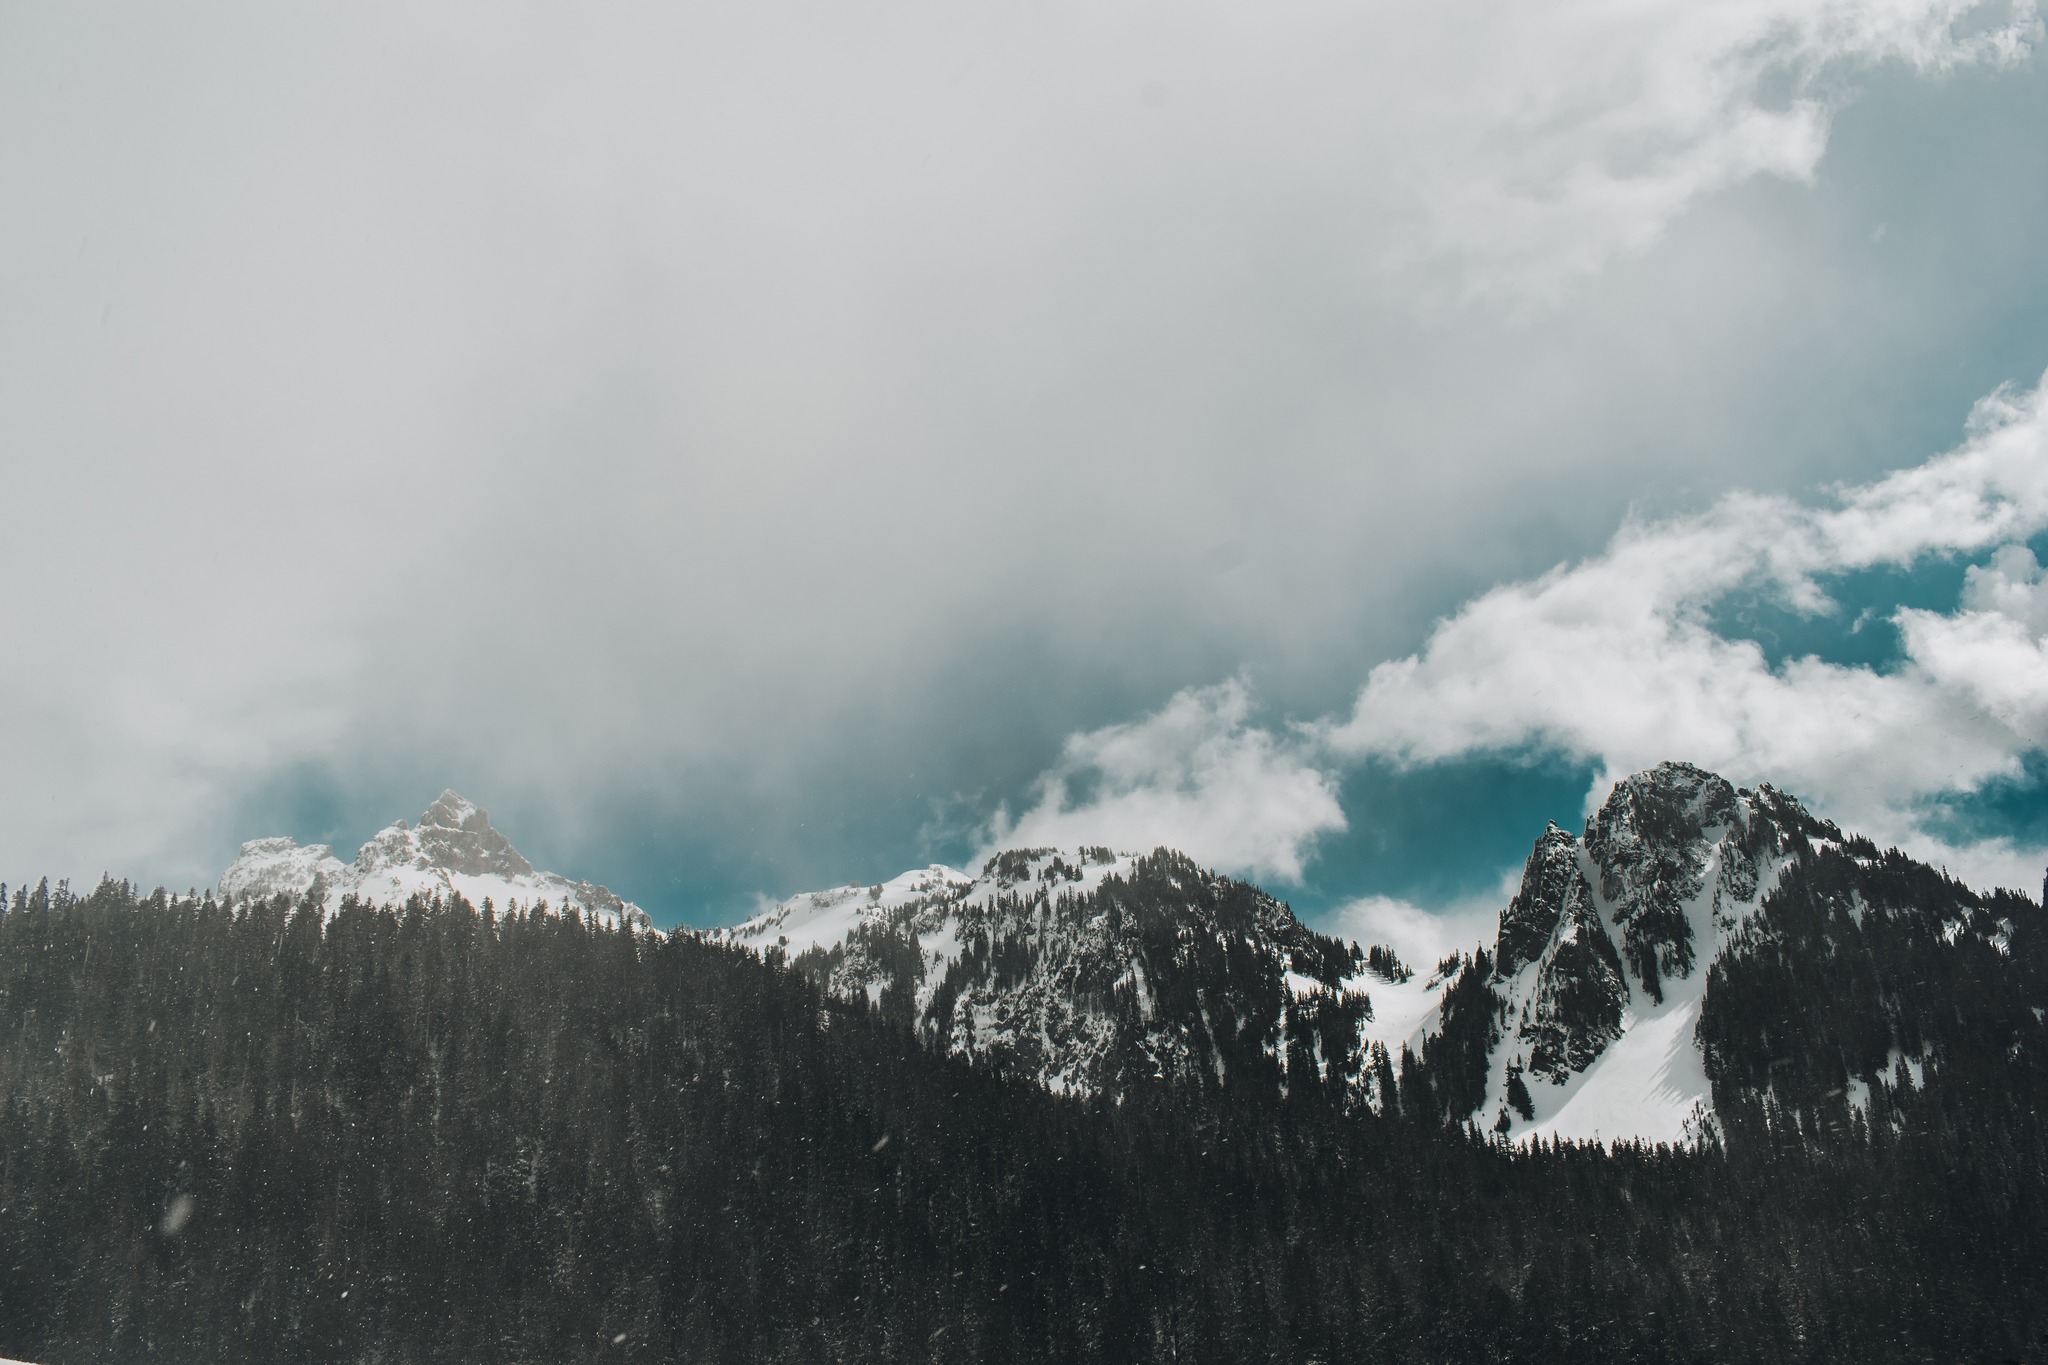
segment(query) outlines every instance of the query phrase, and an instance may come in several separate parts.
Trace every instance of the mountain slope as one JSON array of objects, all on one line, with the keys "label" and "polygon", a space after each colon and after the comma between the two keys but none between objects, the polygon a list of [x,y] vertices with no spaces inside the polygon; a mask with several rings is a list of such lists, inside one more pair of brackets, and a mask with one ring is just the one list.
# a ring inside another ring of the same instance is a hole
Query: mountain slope
[{"label": "mountain slope", "polygon": [[1282,1092],[1297,1084],[1327,1089],[1348,1103],[1377,1102],[1374,1042],[1384,1042],[1371,997],[1403,973],[1377,974],[1355,947],[1308,929],[1286,906],[1248,885],[1218,876],[1167,850],[1140,857],[1097,847],[1065,852],[1041,848],[1000,853],[975,876],[937,865],[871,887],[849,886],[792,898],[720,936],[729,942],[779,954],[838,996],[865,999],[945,1053],[1004,1064],[1061,1093],[1120,1094],[1149,1081]]},{"label": "mountain slope", "polygon": [[343,864],[328,845],[301,846],[288,837],[274,837],[245,842],[236,861],[222,874],[218,885],[221,896],[229,901],[318,893],[331,912],[350,894],[370,903],[399,905],[414,895],[449,898],[459,894],[479,906],[488,898],[501,908],[516,902],[527,908],[542,902],[557,910],[574,909],[603,921],[646,929],[651,923],[644,911],[602,886],[536,870],[490,822],[488,813],[451,790],[443,792],[412,827],[400,819],[365,842],[352,863]]}]

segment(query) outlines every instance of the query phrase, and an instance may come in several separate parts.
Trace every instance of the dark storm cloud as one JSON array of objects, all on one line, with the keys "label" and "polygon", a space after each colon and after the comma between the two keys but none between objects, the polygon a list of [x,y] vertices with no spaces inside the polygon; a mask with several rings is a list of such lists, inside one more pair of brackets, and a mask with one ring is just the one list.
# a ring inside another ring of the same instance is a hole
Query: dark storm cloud
[{"label": "dark storm cloud", "polygon": [[[692,913],[749,885],[782,891],[849,862],[971,852],[999,805],[1024,820],[1070,745],[1242,672],[1279,712],[1321,717],[1464,596],[1601,544],[1632,499],[1704,505],[1728,483],[1783,490],[1922,458],[1997,380],[2039,372],[2038,337],[1983,324],[2043,295],[2040,262],[2017,240],[1950,257],[1945,236],[2040,200],[2042,155],[1993,97],[2039,106],[2032,14],[1950,28],[1945,5],[1671,5],[1620,24],[1575,6],[1046,6],[973,14],[945,6],[359,7],[315,17],[262,7],[12,9],[0,23],[0,424],[6,499],[5,866],[206,881],[265,809],[364,833],[451,783],[492,807],[538,858]],[[1921,141],[1835,161],[1827,144],[1914,102]],[[1930,210],[1922,172],[1981,157],[1987,169]],[[1219,713],[1220,733],[1256,747],[1270,726]]]}]

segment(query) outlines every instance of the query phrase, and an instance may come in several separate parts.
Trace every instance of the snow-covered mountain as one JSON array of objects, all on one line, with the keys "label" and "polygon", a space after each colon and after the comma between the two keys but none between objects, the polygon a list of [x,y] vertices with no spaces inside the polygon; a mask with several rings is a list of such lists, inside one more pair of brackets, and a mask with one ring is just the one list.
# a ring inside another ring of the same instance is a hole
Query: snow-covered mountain
[{"label": "snow-covered mountain", "polygon": [[[1715,1132],[1718,1103],[1830,1112],[1800,1121],[1837,1121],[1881,1080],[1914,1074],[1965,1011],[1927,980],[1973,978],[1971,1006],[2005,989],[1999,956],[2028,900],[2009,892],[1984,897],[1907,858],[1840,831],[1768,784],[1749,791],[1687,764],[1667,763],[1622,780],[1579,836],[1552,825],[1536,841],[1518,891],[1500,915],[1494,948],[1412,970],[1390,953],[1320,936],[1259,890],[1203,871],[1180,855],[1025,849],[994,856],[976,876],[936,865],[872,887],[850,886],[791,898],[722,936],[788,958],[835,994],[865,997],[952,1053],[1002,1058],[1059,1091],[1115,1091],[1147,1076],[1225,1085],[1236,1069],[1267,1072],[1282,1089],[1309,1079],[1380,1110],[1408,1052],[1444,1113],[1519,1141],[1537,1138],[1686,1141]],[[2020,1031],[2043,1020],[2045,1000],[1999,1004]]]},{"label": "snow-covered mountain", "polygon": [[1731,1106],[1772,1123],[1847,1124],[1879,1083],[1917,1084],[1927,1057],[1999,1059],[2036,1045],[2047,1001],[2027,998],[2032,973],[2009,960],[2015,919],[2038,908],[2014,891],[1981,894],[1906,856],[1839,829],[1767,784],[1744,790],[1689,764],[1667,763],[1623,780],[1577,838],[1553,825],[1536,841],[1517,894],[1501,915],[1489,983],[1497,1002],[1480,1122],[1513,1138],[1686,1140],[1713,1131]]},{"label": "snow-covered mountain", "polygon": [[[793,897],[719,936],[731,942],[783,955],[833,993],[864,997],[950,1053],[995,1060],[1064,1093],[1115,1093],[1156,1079],[1210,1086],[1328,1086],[1368,1103],[1379,1088],[1373,1045],[1415,1030],[1407,997],[1425,998],[1428,990],[1374,972],[1355,947],[1309,930],[1286,906],[1253,887],[1208,873],[1168,850],[1142,856],[1093,847],[1075,850],[1021,849],[991,857],[977,875],[935,865],[871,886],[851,885]],[[1403,999],[1390,1026],[1374,1004],[1382,991]]]},{"label": "snow-covered mountain", "polygon": [[1748,792],[1691,765],[1668,763],[1621,781],[1580,837],[1551,825],[1536,842],[1516,895],[1501,913],[1492,968],[1506,1026],[1490,1057],[1487,1110],[1496,1127],[1514,1137],[1683,1139],[1711,1119],[1714,1099],[1696,1034],[1710,967],[1774,887],[1784,863],[1815,837],[1840,836],[1769,785]]},{"label": "snow-covered mountain", "polygon": [[348,894],[376,904],[399,904],[415,894],[446,897],[459,894],[480,907],[487,897],[501,908],[515,903],[529,909],[543,902],[558,912],[572,907],[603,922],[650,928],[647,913],[604,887],[536,870],[490,822],[488,813],[451,790],[445,792],[410,826],[402,818],[380,831],[361,847],[352,863],[341,863],[328,845],[300,845],[286,836],[244,842],[237,860],[220,876],[219,892],[227,900],[318,892],[332,911]]}]

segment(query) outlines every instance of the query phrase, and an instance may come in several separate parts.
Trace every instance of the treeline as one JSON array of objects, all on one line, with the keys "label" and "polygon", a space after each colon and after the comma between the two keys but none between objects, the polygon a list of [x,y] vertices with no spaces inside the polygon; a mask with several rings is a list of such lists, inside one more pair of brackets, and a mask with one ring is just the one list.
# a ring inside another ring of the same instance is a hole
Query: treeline
[{"label": "treeline", "polygon": [[2048,1269],[2040,1060],[1884,1094],[1885,1122],[1739,1132],[1712,1149],[1504,1148],[1440,1117],[1461,1090],[1409,1058],[1380,1117],[1345,1112],[1314,1086],[1203,1095],[1168,1085],[1086,1105],[932,1053],[879,1011],[829,1000],[787,967],[686,936],[631,935],[548,914],[502,915],[461,902],[320,911],[280,900],[234,907],[104,883],[85,897],[41,886],[0,912],[0,1354],[64,1365],[103,1361],[1635,1361],[2025,1359],[2042,1354]]}]

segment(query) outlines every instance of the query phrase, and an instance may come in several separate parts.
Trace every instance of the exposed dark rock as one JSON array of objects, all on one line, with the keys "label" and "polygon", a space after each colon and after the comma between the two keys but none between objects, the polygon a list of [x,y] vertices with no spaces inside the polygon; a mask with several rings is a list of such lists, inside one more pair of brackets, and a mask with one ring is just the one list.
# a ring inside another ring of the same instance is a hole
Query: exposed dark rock
[{"label": "exposed dark rock", "polygon": [[1684,906],[1701,891],[1706,860],[1718,831],[1743,826],[1742,812],[1735,789],[1726,780],[1686,763],[1665,763],[1622,780],[1587,828],[1586,847],[1600,873],[1602,891],[1621,935],[1623,957],[1647,994],[1661,1002],[1663,978],[1689,976],[1695,964],[1694,934]]},{"label": "exposed dark rock", "polygon": [[1555,1083],[1591,1064],[1621,1033],[1622,1010],[1628,996],[1619,956],[1581,878],[1574,883],[1539,975],[1528,1021],[1522,1027],[1521,1036],[1531,1042],[1529,1070]]},{"label": "exposed dark rock", "polygon": [[1520,888],[1500,917],[1496,946],[1496,972],[1504,980],[1540,956],[1552,938],[1568,899],[1585,884],[1578,862],[1578,840],[1552,822],[1538,839],[1526,865]]}]

